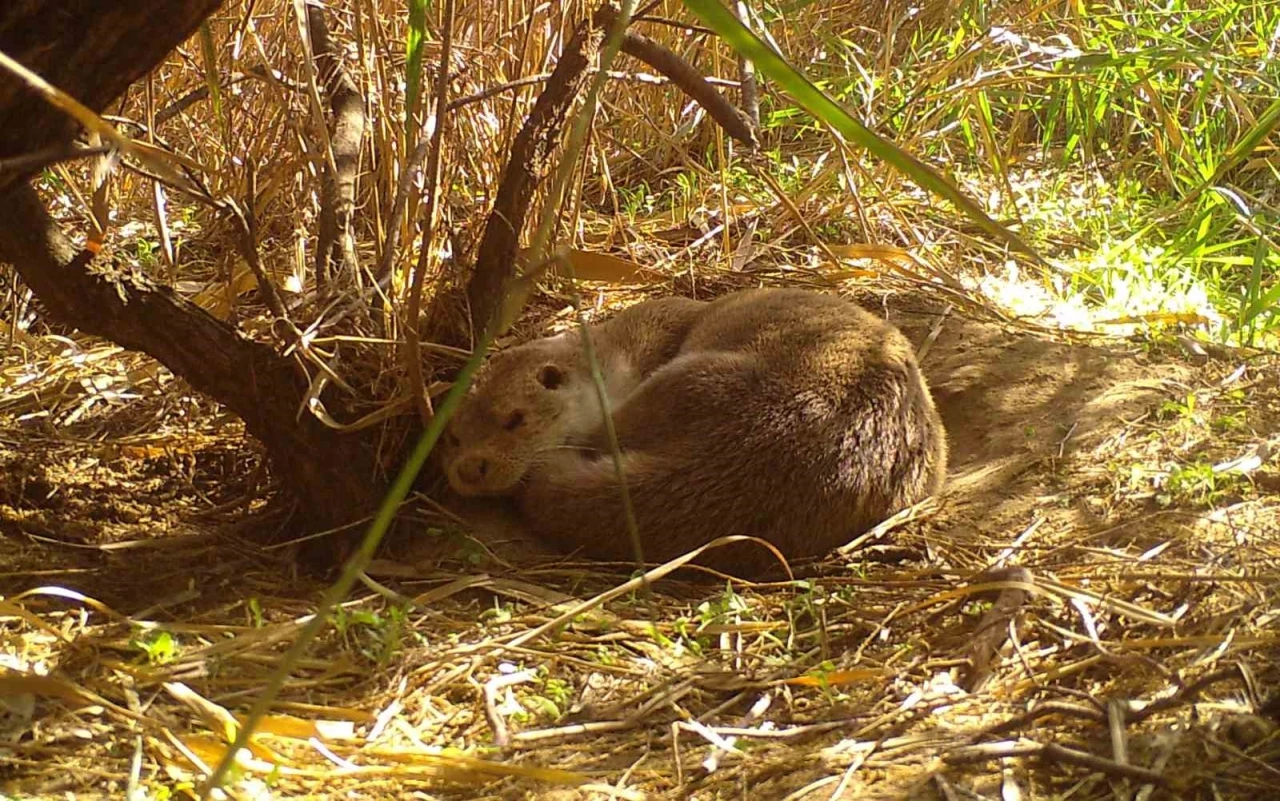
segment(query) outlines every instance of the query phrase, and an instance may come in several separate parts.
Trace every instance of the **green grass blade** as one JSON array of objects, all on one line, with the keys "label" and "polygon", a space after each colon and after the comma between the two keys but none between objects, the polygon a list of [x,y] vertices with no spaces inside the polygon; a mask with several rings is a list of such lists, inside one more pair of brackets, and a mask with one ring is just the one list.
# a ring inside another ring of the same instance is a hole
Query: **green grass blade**
[{"label": "green grass blade", "polygon": [[751,60],[759,70],[785,89],[800,106],[813,116],[829,125],[850,141],[864,148],[910,178],[923,188],[948,200],[986,232],[1028,255],[1043,266],[1050,266],[1040,255],[1013,232],[991,219],[980,206],[944,177],[912,155],[868,129],[764,43],[717,0],[685,0],[685,5],[741,55]]},{"label": "green grass blade", "polygon": [[406,153],[411,152],[416,145],[416,117],[423,93],[422,86],[422,75],[423,47],[426,37],[426,27],[425,16],[429,0],[408,0],[409,20],[406,35],[406,105],[405,124],[407,148]]},{"label": "green grass blade", "polygon": [[1266,140],[1280,124],[1280,99],[1276,99],[1260,116],[1257,121],[1229,150],[1218,165],[1211,183],[1217,182],[1218,178],[1250,156],[1262,142]]},{"label": "green grass blade", "polygon": [[205,80],[210,100],[222,139],[223,145],[227,147],[229,153],[232,144],[229,120],[222,98],[220,81],[217,63],[216,48],[209,23],[206,19],[199,28],[201,52],[205,68]]},{"label": "green grass blade", "polygon": [[1244,335],[1245,345],[1252,345],[1256,337],[1255,323],[1262,314],[1273,309],[1280,300],[1280,280],[1273,285],[1263,294],[1261,288],[1269,249],[1260,237],[1255,244],[1254,256],[1249,279],[1244,289],[1244,296],[1240,314],[1236,326],[1236,333]]},{"label": "green grass blade", "polygon": [[486,332],[482,336],[409,457],[401,468],[356,551],[349,557],[338,580],[325,592],[310,618],[303,626],[292,644],[273,670],[263,691],[254,702],[230,746],[203,787],[202,796],[207,798],[214,787],[221,787],[239,749],[247,746],[256,726],[288,680],[292,670],[316,636],[330,621],[330,612],[342,602],[354,587],[362,571],[367,567],[394,520],[401,504],[406,500],[418,475],[471,384],[492,343],[492,336]]}]

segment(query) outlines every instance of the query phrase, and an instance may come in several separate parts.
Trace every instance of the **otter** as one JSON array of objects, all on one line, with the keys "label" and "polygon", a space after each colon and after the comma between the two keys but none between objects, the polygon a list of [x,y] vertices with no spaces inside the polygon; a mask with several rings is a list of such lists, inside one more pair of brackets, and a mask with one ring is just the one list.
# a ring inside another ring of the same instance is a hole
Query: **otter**
[{"label": "otter", "polygon": [[[754,535],[771,543],[788,559],[820,556],[939,489],[946,473],[946,434],[909,342],[896,328],[848,300],[829,294],[799,289],[754,289],[732,293],[710,302],[671,298],[641,302],[588,329],[609,399],[624,472],[646,561],[666,561],[726,534]],[[450,486],[462,496],[509,496],[530,532],[551,546],[601,560],[624,561],[634,558],[603,414],[578,331],[526,343],[491,356],[446,428],[441,460]],[[745,577],[766,574],[778,561],[759,544],[737,543],[705,553],[698,563]]]}]

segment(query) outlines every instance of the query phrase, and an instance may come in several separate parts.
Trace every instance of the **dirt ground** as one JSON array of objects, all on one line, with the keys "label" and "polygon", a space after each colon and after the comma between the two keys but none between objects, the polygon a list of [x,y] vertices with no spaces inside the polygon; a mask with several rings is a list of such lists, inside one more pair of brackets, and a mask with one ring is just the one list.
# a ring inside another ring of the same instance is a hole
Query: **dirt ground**
[{"label": "dirt ground", "polygon": [[[754,585],[667,578],[650,590],[596,597],[627,580],[629,571],[562,560],[512,562],[520,553],[452,531],[424,511],[421,538],[389,543],[364,589],[340,612],[284,691],[269,733],[255,752],[259,797],[617,798],[769,799],[1264,798],[1280,777],[1280,740],[1274,725],[1280,544],[1274,450],[1280,401],[1272,358],[1234,354],[1196,358],[1170,340],[1075,339],[984,319],[931,295],[863,296],[916,342],[951,439],[952,472],[945,492],[852,550],[805,568],[803,585]],[[264,550],[254,542],[281,522],[259,452],[237,423],[140,358],[112,348],[45,338],[10,348],[0,370],[0,661],[14,673],[0,674],[0,792],[17,797],[121,797],[133,785],[159,797],[191,787],[193,759],[218,760],[224,711],[243,714],[325,585],[293,568],[286,549]]]}]

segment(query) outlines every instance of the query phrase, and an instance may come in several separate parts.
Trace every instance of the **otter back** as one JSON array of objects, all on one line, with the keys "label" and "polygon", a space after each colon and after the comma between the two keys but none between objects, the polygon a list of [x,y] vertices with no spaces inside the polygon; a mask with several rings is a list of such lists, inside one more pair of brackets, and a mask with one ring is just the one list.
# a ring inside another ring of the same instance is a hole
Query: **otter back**
[{"label": "otter back", "polygon": [[[768,540],[789,558],[819,556],[938,489],[946,472],[945,433],[910,346],[899,331],[849,301],[819,292],[773,289],[738,292],[706,304],[668,306],[678,324],[657,332],[645,329],[644,302],[626,325],[602,325],[596,345],[602,364],[614,363],[637,328],[659,347],[626,356],[638,379],[615,399],[613,417],[646,561],[667,560],[724,535],[750,535]],[[560,432],[528,459],[519,480],[508,487],[526,523],[536,535],[559,548],[602,559],[633,560],[614,464],[602,426],[590,431]],[[757,575],[777,561],[759,545],[735,545],[711,551],[701,562],[742,575]]]}]

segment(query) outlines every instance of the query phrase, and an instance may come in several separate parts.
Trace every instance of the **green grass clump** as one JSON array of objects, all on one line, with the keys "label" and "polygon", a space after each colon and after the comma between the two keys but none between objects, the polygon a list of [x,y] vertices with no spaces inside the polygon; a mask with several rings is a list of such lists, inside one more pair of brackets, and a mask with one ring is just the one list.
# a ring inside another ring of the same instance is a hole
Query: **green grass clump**
[{"label": "green grass clump", "polygon": [[[804,144],[826,140],[828,125],[871,153],[865,167],[874,179],[860,189],[894,203],[919,199],[880,166],[887,162],[920,186],[935,188],[858,130],[885,138],[961,185],[983,210],[1060,267],[1067,278],[1045,285],[1055,308],[1078,307],[1061,318],[1143,316],[1143,324],[1192,324],[1213,339],[1241,344],[1276,344],[1280,251],[1274,242],[1280,215],[1276,129],[1280,124],[1280,66],[1275,38],[1280,26],[1280,4],[1234,0],[1112,2],[1043,5],[967,3],[955,8],[890,9],[881,21],[827,13],[815,3],[763,10],[760,18],[787,60],[856,122],[836,118],[805,100],[807,89],[778,77],[762,101],[763,140],[774,165],[790,163]],[[978,215],[959,206],[980,228],[995,234]],[[798,189],[783,170],[778,179],[787,192]],[[738,37],[733,47],[749,52],[753,44]],[[686,3],[706,20],[705,3]],[[914,245],[904,225],[895,232]]]}]

